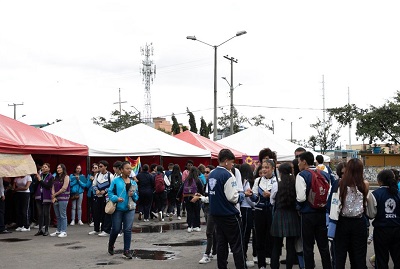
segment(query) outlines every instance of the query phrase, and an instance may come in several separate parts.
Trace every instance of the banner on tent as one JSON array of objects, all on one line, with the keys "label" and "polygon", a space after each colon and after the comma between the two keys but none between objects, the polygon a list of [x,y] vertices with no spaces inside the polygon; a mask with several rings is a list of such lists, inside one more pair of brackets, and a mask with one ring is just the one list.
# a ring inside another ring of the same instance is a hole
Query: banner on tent
[{"label": "banner on tent", "polygon": [[30,154],[0,154],[0,177],[13,177],[24,176],[30,174],[36,174],[37,172],[35,162]]},{"label": "banner on tent", "polygon": [[258,156],[254,156],[244,155],[242,157],[243,163],[246,163],[250,165],[257,165],[259,163],[259,159]]}]

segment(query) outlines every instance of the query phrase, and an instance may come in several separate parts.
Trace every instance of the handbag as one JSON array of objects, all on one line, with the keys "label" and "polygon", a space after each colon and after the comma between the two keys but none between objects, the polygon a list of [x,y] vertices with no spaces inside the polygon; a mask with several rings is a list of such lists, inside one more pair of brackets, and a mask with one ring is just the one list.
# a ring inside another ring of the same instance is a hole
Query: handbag
[{"label": "handbag", "polygon": [[[128,210],[135,210],[136,208],[136,204],[133,199],[133,196],[128,196]],[[132,184],[129,190],[130,191],[134,192],[136,191],[136,187]]]},{"label": "handbag", "polygon": [[110,200],[106,203],[105,209],[105,213],[108,214],[113,214],[115,212],[117,203],[115,203]]}]

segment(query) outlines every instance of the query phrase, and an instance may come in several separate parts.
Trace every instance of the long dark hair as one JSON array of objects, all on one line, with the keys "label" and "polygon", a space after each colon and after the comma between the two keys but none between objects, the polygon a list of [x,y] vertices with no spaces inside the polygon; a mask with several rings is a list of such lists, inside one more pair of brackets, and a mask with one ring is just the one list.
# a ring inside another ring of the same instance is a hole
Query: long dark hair
[{"label": "long dark hair", "polygon": [[292,167],[290,163],[283,163],[279,166],[278,170],[280,173],[280,180],[278,183],[278,191],[279,201],[280,205],[284,208],[291,207],[295,206],[296,202],[296,198],[295,179],[294,175],[292,173]]},{"label": "long dark hair", "polygon": [[171,177],[171,183],[173,186],[175,182],[182,182],[182,176],[180,168],[181,167],[177,164],[176,163],[173,167],[170,177]]},{"label": "long dark hair", "polygon": [[56,172],[55,180],[60,181],[62,183],[64,182],[64,178],[65,178],[67,174],[66,167],[64,164],[60,164],[56,167],[60,166],[62,168],[62,172],[63,173],[59,174]]},{"label": "long dark hair", "polygon": [[251,188],[252,188],[254,184],[254,180],[253,173],[252,169],[250,165],[246,163],[242,163],[239,169],[239,170],[241,174],[242,179],[242,183],[243,185],[246,179],[249,183]]},{"label": "long dark hair", "polygon": [[399,192],[397,182],[395,176],[395,175],[392,169],[385,169],[378,173],[377,178],[378,181],[382,183],[382,186],[387,186],[390,194],[395,195]]},{"label": "long dark hair", "polygon": [[339,182],[340,196],[340,200],[344,208],[347,194],[347,187],[356,187],[363,195],[363,204],[366,205],[366,198],[368,193],[368,189],[364,181],[363,172],[363,166],[362,161],[356,158],[353,158],[348,161],[346,168],[341,180]]},{"label": "long dark hair", "polygon": [[199,175],[199,171],[197,167],[193,166],[192,167],[189,172],[188,177],[185,179],[188,180],[188,184],[190,187],[193,183],[193,180],[198,180]]}]

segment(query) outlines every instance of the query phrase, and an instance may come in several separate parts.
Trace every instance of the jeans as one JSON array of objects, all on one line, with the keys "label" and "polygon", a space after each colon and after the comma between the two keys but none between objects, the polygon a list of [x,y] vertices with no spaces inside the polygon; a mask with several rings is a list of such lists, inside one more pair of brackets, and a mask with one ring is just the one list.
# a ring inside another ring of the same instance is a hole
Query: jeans
[{"label": "jeans", "polygon": [[53,203],[54,210],[57,220],[57,231],[62,232],[66,232],[67,228],[67,209],[68,201],[58,201],[58,203],[54,204]]},{"label": "jeans", "polygon": [[48,231],[49,226],[50,222],[50,208],[51,204],[49,203],[47,203],[43,204],[41,200],[36,200],[36,204],[37,212],[38,217],[39,231],[42,231],[44,226],[45,229],[43,230]]},{"label": "jeans", "polygon": [[210,255],[211,253],[211,248],[212,250],[212,255],[216,255],[217,251],[217,245],[215,229],[215,225],[214,221],[213,216],[209,214],[209,204],[207,203],[208,204],[204,204],[204,210],[206,215],[209,215],[206,219],[206,232],[207,242],[205,254]]},{"label": "jeans", "polygon": [[201,211],[200,201],[196,201],[195,203],[190,202],[190,199],[192,199],[192,197],[185,197],[184,199],[186,203],[187,215],[187,221],[188,227],[192,227],[192,228],[196,227],[200,227],[200,209]]},{"label": "jeans", "polygon": [[82,213],[82,209],[83,193],[80,193],[78,199],[70,201],[72,202],[71,213],[71,220],[75,222],[76,208],[78,208],[77,213],[78,217],[78,221],[82,219],[81,217]]},{"label": "jeans", "polygon": [[132,227],[134,219],[135,214],[135,210],[130,210],[124,211],[116,210],[112,215],[112,227],[109,240],[109,244],[110,246],[114,246],[116,240],[118,235],[122,228],[122,224],[123,224],[123,228],[124,238],[123,236],[124,244],[124,251],[130,250],[131,241],[132,233]]}]

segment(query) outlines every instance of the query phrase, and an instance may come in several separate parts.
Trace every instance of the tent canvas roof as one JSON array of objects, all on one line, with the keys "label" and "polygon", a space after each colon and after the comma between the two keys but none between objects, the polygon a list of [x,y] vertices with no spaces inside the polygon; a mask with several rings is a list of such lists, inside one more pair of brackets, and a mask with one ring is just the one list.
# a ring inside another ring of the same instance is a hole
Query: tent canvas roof
[{"label": "tent canvas roof", "polygon": [[221,144],[217,142],[211,140],[198,134],[194,133],[189,130],[186,131],[178,134],[173,137],[175,137],[193,145],[203,149],[209,150],[211,153],[211,158],[216,159],[221,149],[228,148],[232,151],[236,158],[241,158],[245,154],[241,152]]},{"label": "tent canvas roof", "polygon": [[88,146],[70,141],[40,129],[36,128],[0,114],[0,153],[23,154],[45,154],[68,155],[75,155],[86,156],[88,153]]},{"label": "tent canvas roof", "polygon": [[[300,146],[271,133],[271,131],[261,127],[251,127],[222,139],[217,141],[220,143],[229,147],[231,147],[243,152],[249,156],[258,156],[260,150],[267,147],[272,150],[277,152],[278,161],[291,161],[295,158],[294,153],[295,149]],[[330,162],[330,157],[323,154],[325,162]],[[306,149],[312,152],[315,156],[321,154],[308,149]]]},{"label": "tent canvas roof", "polygon": [[[144,152],[141,156],[155,155],[177,157],[211,157],[210,151],[202,149],[176,138],[161,131],[155,129],[144,124],[141,123],[115,133],[117,134],[118,141],[127,141],[123,143],[129,148],[143,150],[149,149],[156,150],[156,152],[151,152],[151,154]],[[129,147],[126,142],[132,143]]]}]

